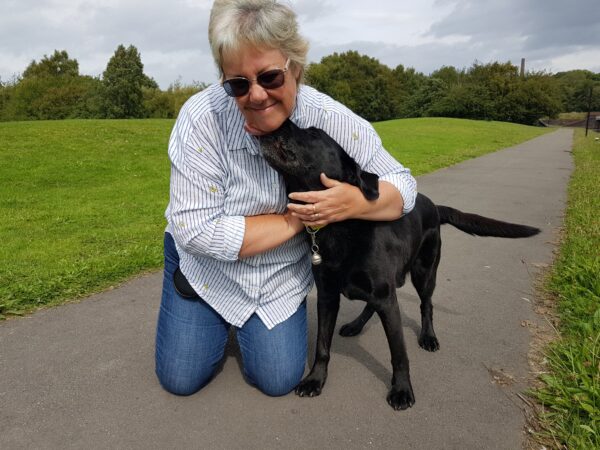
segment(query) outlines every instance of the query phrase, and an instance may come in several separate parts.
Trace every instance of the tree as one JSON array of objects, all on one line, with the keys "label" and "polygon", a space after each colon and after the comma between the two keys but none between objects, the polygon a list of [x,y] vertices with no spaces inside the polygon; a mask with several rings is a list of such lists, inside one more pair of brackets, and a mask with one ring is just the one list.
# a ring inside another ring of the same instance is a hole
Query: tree
[{"label": "tree", "polygon": [[45,54],[38,64],[34,59],[25,70],[22,75],[23,79],[38,77],[75,77],[79,75],[79,70],[78,61],[75,59],[70,59],[66,50],[59,51],[55,50],[53,55],[49,57]]},{"label": "tree", "polygon": [[120,44],[109,61],[103,75],[103,88],[104,110],[106,118],[139,118],[144,116],[143,93],[143,88],[158,88],[157,84],[144,74],[140,55],[136,47],[131,45],[127,48]]},{"label": "tree", "polygon": [[[573,70],[571,71],[558,73],[553,77],[558,81],[562,97],[562,110],[566,112],[579,111],[587,111],[589,105],[592,111],[596,111],[600,110],[600,75],[587,70]],[[589,100],[590,89],[593,89],[592,101],[590,106]]]},{"label": "tree", "polygon": [[406,108],[409,114],[405,117],[418,117],[435,115],[439,114],[432,114],[432,106],[445,96],[448,90],[448,87],[444,81],[440,79],[428,77],[423,80],[419,87],[410,97],[407,101]]},{"label": "tree", "polygon": [[11,102],[16,84],[19,81],[9,82],[5,82],[0,79],[0,121],[10,120],[12,115],[10,109]]},{"label": "tree", "polygon": [[143,88],[145,117],[152,118],[176,118],[183,104],[193,95],[205,89],[208,85],[204,83],[194,82],[190,85],[183,85],[180,78],[168,87],[165,92],[159,89]]},{"label": "tree", "polygon": [[395,103],[398,117],[415,117],[416,114],[413,108],[414,104],[412,98],[426,81],[427,77],[413,68],[406,68],[402,65],[399,65],[392,70],[392,79],[393,99]]},{"label": "tree", "polygon": [[441,68],[431,73],[430,77],[440,79],[448,86],[453,86],[459,84],[464,81],[465,74],[464,71],[458,71],[455,67],[451,66],[442,66]]},{"label": "tree", "polygon": [[0,117],[4,120],[61,119],[80,117],[93,117],[99,114],[97,95],[99,80],[88,76],[80,76],[77,59],[70,59],[66,50],[56,51],[50,56],[45,55],[39,62],[33,60],[24,71],[23,75],[10,86],[0,100]]},{"label": "tree", "polygon": [[557,86],[556,79],[544,73],[528,72],[524,78],[519,77],[511,86],[510,92],[498,101],[496,106],[497,116],[496,120],[500,120],[531,125],[538,124],[539,119],[543,117],[556,117],[560,111],[561,107],[560,95]]},{"label": "tree", "polygon": [[[432,73],[426,88],[419,91],[415,99],[415,110],[423,115],[506,121],[533,125],[543,116],[556,116],[560,109],[560,98],[555,80],[547,74],[530,72],[525,77],[521,77],[517,67],[508,62],[504,63],[495,62],[487,64],[475,62],[469,70],[458,71],[452,67],[444,67]],[[434,79],[437,84],[431,84]]]},{"label": "tree", "polygon": [[335,53],[322,59],[320,63],[310,64],[306,72],[306,79],[308,84],[329,95],[369,121],[376,121],[389,119],[397,117],[397,111],[393,86],[393,75],[391,69],[380,63],[377,59],[362,55],[355,51],[349,51],[341,54]]}]

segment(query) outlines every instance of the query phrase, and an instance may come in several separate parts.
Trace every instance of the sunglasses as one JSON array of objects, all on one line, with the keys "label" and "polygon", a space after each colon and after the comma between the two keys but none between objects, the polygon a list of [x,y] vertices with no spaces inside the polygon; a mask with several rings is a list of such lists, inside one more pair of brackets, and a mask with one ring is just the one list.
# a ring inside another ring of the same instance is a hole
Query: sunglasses
[{"label": "sunglasses", "polygon": [[282,86],[285,81],[285,74],[289,67],[290,59],[288,58],[283,69],[275,69],[266,71],[260,74],[254,79],[248,79],[244,77],[234,77],[223,81],[222,85],[228,95],[232,97],[240,97],[246,95],[249,91],[252,82],[255,82],[264,89],[276,89]]}]

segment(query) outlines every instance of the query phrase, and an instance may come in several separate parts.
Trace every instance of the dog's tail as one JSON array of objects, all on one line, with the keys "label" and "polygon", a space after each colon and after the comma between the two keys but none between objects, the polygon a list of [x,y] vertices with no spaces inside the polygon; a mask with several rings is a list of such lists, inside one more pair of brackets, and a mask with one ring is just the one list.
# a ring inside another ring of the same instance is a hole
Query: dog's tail
[{"label": "dog's tail", "polygon": [[465,213],[450,207],[440,205],[436,205],[439,213],[441,224],[450,224],[462,231],[471,235],[510,238],[520,238],[529,237],[538,234],[541,230],[537,228],[525,225],[509,223],[469,213]]}]

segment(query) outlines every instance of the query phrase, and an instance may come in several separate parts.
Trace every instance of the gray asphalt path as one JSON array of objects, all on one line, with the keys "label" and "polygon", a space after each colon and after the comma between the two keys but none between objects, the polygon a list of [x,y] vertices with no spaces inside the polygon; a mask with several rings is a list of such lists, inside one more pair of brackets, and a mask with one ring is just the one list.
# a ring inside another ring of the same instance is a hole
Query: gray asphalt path
[{"label": "gray asphalt path", "polygon": [[[395,413],[385,401],[391,375],[389,351],[379,319],[373,318],[361,336],[350,338],[334,337],[329,379],[320,398],[299,398],[292,394],[279,398],[266,397],[243,381],[236,344],[230,344],[222,371],[203,391],[186,398],[170,395],[160,388],[153,373],[153,342],[162,275],[157,273],[132,280],[116,289],[93,296],[81,302],[43,311],[24,318],[0,322],[0,449],[184,449],[365,448],[412,449],[520,449],[524,438],[522,404],[517,394],[527,387],[530,328],[524,325],[542,322],[532,311],[533,284],[540,265],[551,263],[556,232],[562,221],[568,181],[571,171],[571,130],[560,130],[525,143],[418,178],[420,190],[438,203],[501,219],[525,223],[543,228],[543,234],[524,240],[470,237],[446,225],[443,230],[443,254],[434,298],[434,324],[442,348],[434,354],[418,348],[419,301],[411,284],[398,291],[416,401],[412,409]],[[338,325],[350,320],[362,309],[362,302],[343,301]],[[309,296],[311,359],[315,334],[315,292]]]}]

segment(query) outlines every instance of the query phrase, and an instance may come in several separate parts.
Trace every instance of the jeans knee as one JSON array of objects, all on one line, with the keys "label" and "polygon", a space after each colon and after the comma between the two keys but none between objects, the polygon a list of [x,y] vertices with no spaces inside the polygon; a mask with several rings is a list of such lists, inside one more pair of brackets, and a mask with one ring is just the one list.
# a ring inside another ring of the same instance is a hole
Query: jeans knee
[{"label": "jeans knee", "polygon": [[163,389],[172,394],[180,396],[189,396],[201,390],[210,380],[211,376],[200,379],[192,379],[170,375],[165,375],[157,368],[155,373]]},{"label": "jeans knee", "polygon": [[269,396],[274,397],[284,396],[291,392],[299,383],[301,381],[304,370],[304,365],[301,370],[287,372],[287,373],[262,377],[256,380],[254,384],[260,391]]},{"label": "jeans knee", "polygon": [[273,397],[277,397],[286,395],[292,391],[296,386],[299,381],[298,379],[295,383],[276,384],[270,383],[262,385],[258,383],[256,386],[260,391],[269,396]]}]

